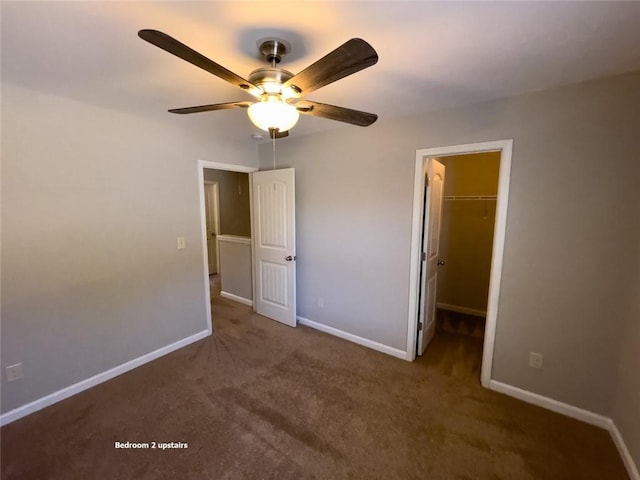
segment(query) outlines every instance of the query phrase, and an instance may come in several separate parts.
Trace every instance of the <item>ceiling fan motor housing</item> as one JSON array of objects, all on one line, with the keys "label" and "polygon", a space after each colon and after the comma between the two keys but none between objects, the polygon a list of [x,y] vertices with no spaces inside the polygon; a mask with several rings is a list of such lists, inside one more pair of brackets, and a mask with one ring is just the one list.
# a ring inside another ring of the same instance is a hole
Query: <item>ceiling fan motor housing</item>
[{"label": "ceiling fan motor housing", "polygon": [[263,68],[257,69],[250,73],[249,77],[249,81],[255,85],[259,86],[265,83],[276,83],[281,84],[293,77],[293,73],[280,68],[265,67]]},{"label": "ceiling fan motor housing", "polygon": [[275,67],[265,67],[253,71],[249,76],[249,81],[255,85],[262,88],[265,93],[277,94],[281,93],[280,86],[294,76],[292,73],[283,69]]},{"label": "ceiling fan motor housing", "polygon": [[259,48],[260,52],[266,59],[271,65],[277,64],[281,61],[283,56],[287,54],[291,49],[289,44],[286,41],[278,39],[269,39],[262,41]]}]

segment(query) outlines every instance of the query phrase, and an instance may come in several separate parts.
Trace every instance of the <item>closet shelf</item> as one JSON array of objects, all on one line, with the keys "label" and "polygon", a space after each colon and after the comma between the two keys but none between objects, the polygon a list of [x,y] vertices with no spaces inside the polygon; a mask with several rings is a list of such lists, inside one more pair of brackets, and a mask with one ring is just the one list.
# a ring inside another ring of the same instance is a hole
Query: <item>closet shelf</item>
[{"label": "closet shelf", "polygon": [[496,200],[498,196],[494,195],[452,195],[448,196],[444,196],[444,200]]}]

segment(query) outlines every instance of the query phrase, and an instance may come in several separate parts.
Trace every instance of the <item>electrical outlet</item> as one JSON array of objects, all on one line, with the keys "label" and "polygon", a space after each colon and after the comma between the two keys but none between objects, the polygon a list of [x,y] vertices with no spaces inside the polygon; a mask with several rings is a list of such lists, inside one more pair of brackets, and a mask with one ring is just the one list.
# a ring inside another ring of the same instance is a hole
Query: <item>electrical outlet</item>
[{"label": "electrical outlet", "polygon": [[186,247],[186,241],[185,237],[177,237],[177,249],[185,249]]},{"label": "electrical outlet", "polygon": [[10,382],[17,380],[22,379],[23,377],[22,363],[16,363],[18,364],[11,365],[6,367],[6,371],[7,381]]},{"label": "electrical outlet", "polygon": [[320,297],[318,297],[317,300],[317,306],[322,309],[324,308],[324,298]]},{"label": "electrical outlet", "polygon": [[543,364],[543,354],[534,352],[530,352],[529,359],[529,366],[533,368],[540,369],[542,368]]}]

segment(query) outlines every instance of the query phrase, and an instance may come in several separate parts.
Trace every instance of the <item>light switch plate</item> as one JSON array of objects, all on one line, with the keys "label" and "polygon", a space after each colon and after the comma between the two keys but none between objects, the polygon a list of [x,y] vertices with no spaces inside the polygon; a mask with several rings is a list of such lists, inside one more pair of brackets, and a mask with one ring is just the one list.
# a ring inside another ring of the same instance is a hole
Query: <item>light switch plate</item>
[{"label": "light switch plate", "polygon": [[529,359],[529,365],[530,367],[539,369],[542,368],[543,364],[543,354],[534,352],[530,352]]},{"label": "light switch plate", "polygon": [[6,371],[7,381],[10,382],[17,380],[22,379],[23,377],[22,363],[16,363],[18,364],[11,365],[6,367]]}]

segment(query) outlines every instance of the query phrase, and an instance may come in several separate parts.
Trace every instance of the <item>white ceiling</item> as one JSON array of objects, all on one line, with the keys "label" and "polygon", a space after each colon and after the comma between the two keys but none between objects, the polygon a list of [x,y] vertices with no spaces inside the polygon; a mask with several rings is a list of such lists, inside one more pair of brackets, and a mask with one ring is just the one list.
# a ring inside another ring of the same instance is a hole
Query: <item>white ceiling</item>
[{"label": "white ceiling", "polygon": [[[257,52],[257,40],[272,35],[289,41],[294,49],[280,66],[296,73],[352,37],[364,38],[379,52],[378,64],[312,93],[308,99],[377,113],[382,119],[421,113],[523,93],[640,69],[640,2],[335,2],[138,2],[46,2],[1,2],[2,80],[97,105],[139,113],[165,115],[168,108],[252,99],[239,89],[139,39],[136,31],[149,27],[167,33],[245,78],[254,69],[265,65]],[[203,124],[233,140],[247,141],[256,130],[241,109],[171,117],[173,121],[202,128]],[[362,128],[303,115],[291,136],[332,128]]]}]

